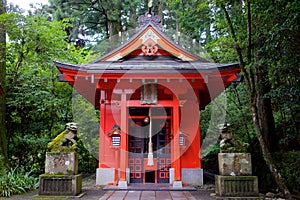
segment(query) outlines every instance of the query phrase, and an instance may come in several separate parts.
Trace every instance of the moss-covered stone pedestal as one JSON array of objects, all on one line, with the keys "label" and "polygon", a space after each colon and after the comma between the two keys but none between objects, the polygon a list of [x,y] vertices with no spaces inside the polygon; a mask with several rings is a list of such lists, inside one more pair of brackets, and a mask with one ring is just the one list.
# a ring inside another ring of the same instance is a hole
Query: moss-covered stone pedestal
[{"label": "moss-covered stone pedestal", "polygon": [[216,196],[222,199],[224,199],[224,197],[232,198],[233,197],[240,197],[238,198],[244,197],[248,197],[257,198],[259,195],[258,188],[258,184],[257,177],[255,176],[225,176],[219,175],[215,177],[216,192]]},{"label": "moss-covered stone pedestal", "polygon": [[221,175],[215,176],[216,194],[216,198],[219,199],[259,199],[258,182],[256,176],[252,176],[251,154],[247,153],[219,153],[218,157],[219,165],[219,170]]},{"label": "moss-covered stone pedestal", "polygon": [[78,196],[82,191],[82,176],[81,174],[73,175],[58,175],[42,174],[44,175],[40,175],[40,179],[39,195],[58,196]]},{"label": "moss-covered stone pedestal", "polygon": [[82,175],[78,173],[78,156],[76,152],[70,153],[47,153],[46,155],[45,174],[40,175],[39,180],[40,180],[39,195],[56,196],[78,196],[82,191]]}]

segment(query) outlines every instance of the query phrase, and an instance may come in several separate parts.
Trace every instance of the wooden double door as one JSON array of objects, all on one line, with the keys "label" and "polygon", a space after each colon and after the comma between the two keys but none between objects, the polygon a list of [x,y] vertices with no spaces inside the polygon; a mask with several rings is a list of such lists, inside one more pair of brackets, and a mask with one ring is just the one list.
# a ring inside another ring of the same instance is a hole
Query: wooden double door
[{"label": "wooden double door", "polygon": [[[129,135],[128,146],[129,152],[128,154],[129,158],[128,162],[130,170],[130,182],[135,183],[142,183],[146,182],[155,183],[169,183],[169,170],[171,166],[171,122],[170,111],[164,111],[162,116],[160,109],[157,108],[152,110],[152,115],[150,118],[152,124],[150,127],[148,122],[144,119],[147,117],[147,109],[139,108],[134,113],[132,110],[131,116],[129,120],[129,129],[128,131]],[[149,142],[150,138],[149,136],[150,130],[152,135],[153,161],[154,166],[148,166]]]}]

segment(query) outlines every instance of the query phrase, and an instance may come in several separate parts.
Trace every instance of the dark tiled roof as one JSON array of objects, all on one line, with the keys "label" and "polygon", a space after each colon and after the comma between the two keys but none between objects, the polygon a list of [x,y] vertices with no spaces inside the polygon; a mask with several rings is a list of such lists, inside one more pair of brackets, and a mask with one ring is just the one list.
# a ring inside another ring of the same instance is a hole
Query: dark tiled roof
[{"label": "dark tiled roof", "polygon": [[81,65],[75,65],[66,63],[56,62],[54,63],[59,67],[67,68],[73,70],[77,70],[95,73],[102,73],[106,71],[110,73],[121,73],[130,71],[134,72],[153,73],[157,72],[172,73],[172,70],[176,70],[182,72],[187,72],[192,73],[193,71],[198,72],[211,72],[219,70],[219,71],[226,70],[234,69],[239,67],[238,63],[226,64],[220,64],[198,61],[187,61],[165,60],[156,60],[158,61],[146,60],[141,61],[135,60],[130,60],[128,61],[120,61],[108,62],[108,61],[96,63],[92,63]]}]

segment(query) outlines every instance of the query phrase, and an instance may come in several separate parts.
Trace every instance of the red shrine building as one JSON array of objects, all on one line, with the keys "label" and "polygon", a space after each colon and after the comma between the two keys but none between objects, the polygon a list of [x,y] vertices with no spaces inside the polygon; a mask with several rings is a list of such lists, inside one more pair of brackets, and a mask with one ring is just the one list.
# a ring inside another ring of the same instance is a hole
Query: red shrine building
[{"label": "red shrine building", "polygon": [[88,64],[78,65],[58,62],[54,62],[61,73],[59,80],[67,82],[78,91],[96,107],[100,112],[99,155],[99,165],[96,172],[96,184],[101,185],[113,184],[121,188],[127,188],[128,184],[135,183],[169,183],[176,187],[181,187],[186,184],[203,185],[203,171],[201,167],[200,146],[200,111],[227,87],[233,82],[240,79],[239,73],[241,68],[236,64],[220,64],[212,63],[187,51],[169,39],[162,31],[162,27],[160,23],[160,17],[150,11],[139,17],[139,26],[136,33],[133,37],[113,51]]}]

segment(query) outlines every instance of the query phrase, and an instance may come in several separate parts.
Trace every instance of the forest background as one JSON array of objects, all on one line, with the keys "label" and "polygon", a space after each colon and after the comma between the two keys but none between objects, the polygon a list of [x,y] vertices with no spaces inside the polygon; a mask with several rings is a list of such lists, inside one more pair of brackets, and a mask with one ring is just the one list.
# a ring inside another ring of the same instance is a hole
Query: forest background
[{"label": "forest background", "polygon": [[[216,135],[218,120],[212,121],[211,114],[226,113],[226,122],[232,124],[232,130],[238,140],[249,144],[246,151],[252,153],[254,174],[259,177],[259,185],[261,189],[272,189],[281,191],[287,198],[300,194],[300,152],[300,96],[300,72],[299,68],[300,46],[300,1],[276,0],[269,1],[261,0],[158,0],[153,2],[153,11],[161,17],[165,33],[185,48],[217,63],[239,62],[244,80],[240,83],[233,83],[225,92],[226,104],[219,97],[201,112],[201,143],[211,140],[210,135]],[[95,116],[93,123],[79,117],[79,130],[88,130],[90,134],[80,133],[79,148],[79,171],[86,173],[94,173],[97,166],[97,155],[99,114],[86,100],[73,93],[72,87],[57,80],[59,72],[53,63],[55,60],[73,63],[87,63],[117,47],[134,33],[137,26],[137,18],[148,10],[148,1],[126,0],[101,0],[97,1],[81,0],[49,0],[49,5],[37,7],[26,14],[18,7],[6,4],[4,0],[0,0],[0,83],[4,93],[0,95],[0,169],[0,194],[5,196],[5,174],[12,168],[12,173],[31,173],[33,177],[43,173],[47,143],[64,129],[65,124],[74,120],[74,116],[83,113],[91,113]],[[218,175],[217,156],[219,149],[217,138],[213,144],[208,146],[203,153],[202,164],[205,171]],[[75,104],[82,109],[75,113],[71,106]],[[78,97],[76,102],[72,101],[74,95]],[[180,43],[178,39],[178,32],[180,32]]]}]

